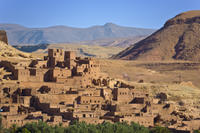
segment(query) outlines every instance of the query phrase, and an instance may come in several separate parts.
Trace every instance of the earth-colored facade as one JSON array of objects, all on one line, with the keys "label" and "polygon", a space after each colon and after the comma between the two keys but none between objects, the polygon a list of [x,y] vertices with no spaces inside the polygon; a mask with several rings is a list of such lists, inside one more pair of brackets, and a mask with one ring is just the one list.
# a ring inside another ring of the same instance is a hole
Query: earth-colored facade
[{"label": "earth-colored facade", "polygon": [[158,97],[151,97],[147,89],[142,89],[136,85],[130,85],[122,81],[109,78],[108,76],[100,71],[100,66],[96,60],[91,58],[84,58],[76,57],[75,53],[71,51],[64,51],[61,49],[48,49],[48,55],[42,60],[39,59],[25,62],[15,63],[7,61],[1,61],[0,66],[10,73],[10,74],[5,75],[1,81],[0,88],[0,114],[2,117],[4,127],[8,128],[14,124],[21,126],[29,122],[36,122],[40,120],[46,122],[51,125],[56,125],[60,123],[65,127],[75,120],[82,121],[95,124],[102,123],[106,121],[113,122],[129,122],[127,123],[135,122],[145,126],[146,127],[152,127],[158,124],[166,125],[170,128],[183,131],[190,131],[196,129],[200,129],[200,119],[196,118],[189,118],[183,115],[171,104],[167,100],[164,94],[163,94]]}]

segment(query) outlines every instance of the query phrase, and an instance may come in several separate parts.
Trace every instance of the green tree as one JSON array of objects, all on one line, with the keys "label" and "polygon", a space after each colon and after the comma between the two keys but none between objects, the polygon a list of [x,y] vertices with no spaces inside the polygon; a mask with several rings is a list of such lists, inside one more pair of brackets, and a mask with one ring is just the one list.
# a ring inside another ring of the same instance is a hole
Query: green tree
[{"label": "green tree", "polygon": [[64,127],[63,129],[62,124],[59,124],[59,127],[57,124],[54,128],[55,133],[64,133]]},{"label": "green tree", "polygon": [[200,133],[200,130],[195,130],[194,133]]},{"label": "green tree", "polygon": [[23,128],[22,131],[22,133],[31,133],[27,128]]},{"label": "green tree", "polygon": [[10,129],[9,128],[10,132],[11,133],[16,133],[17,129],[16,123],[15,125],[14,123]]},{"label": "green tree", "polygon": [[[150,129],[135,123],[131,123],[130,125],[125,122],[121,123],[117,122],[118,123],[113,123],[105,122],[101,124],[93,125],[95,124],[88,124],[85,122],[80,122],[76,121],[67,127],[62,127],[62,125],[51,126],[44,122],[40,121],[38,122],[36,122],[28,123],[21,127],[16,127],[16,125],[13,125],[10,129],[6,129],[1,133],[170,133],[169,129],[168,129],[164,127],[157,127],[153,128],[150,130],[148,130]],[[195,133],[199,133],[199,131],[195,131]]]},{"label": "green tree", "polygon": [[112,124],[108,122],[105,122],[101,124],[97,124],[99,125],[100,132],[103,133],[114,133],[114,131],[113,124]]},{"label": "green tree", "polygon": [[2,120],[2,116],[0,114],[0,133],[3,133],[3,127]]},{"label": "green tree", "polygon": [[164,127],[157,127],[153,128],[150,132],[151,133],[171,133],[168,128]]}]

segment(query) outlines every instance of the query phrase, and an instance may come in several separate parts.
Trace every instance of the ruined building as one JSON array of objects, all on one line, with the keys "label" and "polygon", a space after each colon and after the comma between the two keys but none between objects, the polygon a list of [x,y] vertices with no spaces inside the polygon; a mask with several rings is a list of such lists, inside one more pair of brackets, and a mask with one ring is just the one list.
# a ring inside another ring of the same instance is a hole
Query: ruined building
[{"label": "ruined building", "polygon": [[175,107],[171,104],[167,103],[167,100],[159,97],[155,98],[148,93],[148,89],[140,89],[140,87],[127,84],[121,81],[114,80],[110,78],[105,74],[101,73],[99,64],[98,64],[97,60],[90,58],[84,58],[76,57],[76,53],[69,51],[64,51],[61,49],[48,49],[48,56],[45,56],[43,60],[40,59],[24,62],[15,63],[7,61],[0,61],[0,67],[6,70],[10,74],[4,75],[0,82],[0,114],[2,115],[3,125],[8,128],[14,124],[21,126],[29,122],[36,122],[39,120],[46,122],[51,125],[55,125],[61,123],[65,126],[69,125],[73,120],[83,121],[95,124],[102,123],[106,121],[113,122],[129,122],[127,123],[135,122],[148,127],[152,127],[159,123],[166,126],[166,125],[170,128],[175,128],[188,131],[200,128],[200,119],[193,119],[184,117],[175,111]]},{"label": "ruined building", "polygon": [[6,43],[7,45],[8,43],[8,41],[6,32],[4,30],[0,30],[0,41],[2,41]]}]

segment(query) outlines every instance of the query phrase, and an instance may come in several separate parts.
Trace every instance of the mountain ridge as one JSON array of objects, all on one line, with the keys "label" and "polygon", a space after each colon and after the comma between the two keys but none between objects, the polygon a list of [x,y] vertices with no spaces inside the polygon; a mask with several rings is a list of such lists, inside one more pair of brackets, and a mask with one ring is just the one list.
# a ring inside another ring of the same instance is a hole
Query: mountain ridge
[{"label": "mountain ridge", "polygon": [[8,40],[11,45],[28,44],[32,44],[53,43],[63,43],[74,42],[85,41],[102,39],[115,38],[131,37],[142,36],[146,36],[153,33],[156,30],[152,29],[139,28],[131,27],[127,27],[121,26],[111,23],[107,23],[103,25],[97,25],[86,28],[78,28],[60,25],[53,26],[41,28],[30,28],[26,27],[16,24],[0,24],[0,30],[5,30],[7,33],[9,40]]},{"label": "mountain ridge", "polygon": [[127,48],[116,55],[115,54],[112,58],[118,59],[135,60],[148,60],[153,61],[158,60],[156,61],[165,60],[183,60],[196,61],[200,61],[200,11],[188,11],[190,12],[185,12],[175,16],[167,21],[166,22],[163,27],[155,32],[151,35],[146,38]]}]

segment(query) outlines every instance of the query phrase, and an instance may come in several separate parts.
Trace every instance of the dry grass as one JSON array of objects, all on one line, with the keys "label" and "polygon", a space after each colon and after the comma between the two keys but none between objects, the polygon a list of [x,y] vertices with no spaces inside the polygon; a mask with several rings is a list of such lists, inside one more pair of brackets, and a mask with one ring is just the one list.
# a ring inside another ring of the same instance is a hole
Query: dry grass
[{"label": "dry grass", "polygon": [[[189,64],[193,62],[175,61],[155,62],[132,61],[120,60],[119,60],[100,59],[100,62],[102,71],[108,73],[110,77],[118,78],[131,81],[135,81],[144,80],[144,82],[151,83],[165,83],[170,84],[172,83],[186,81],[184,82],[191,81],[195,86],[200,87],[200,79],[199,75],[200,71],[200,64],[196,63],[198,64],[195,66],[186,66],[183,64],[187,63]],[[152,65],[149,68],[148,65]],[[178,65],[174,64],[178,63]],[[154,65],[154,64],[158,64],[158,65]]]},{"label": "dry grass", "polygon": [[[193,62],[176,61],[154,62],[131,61],[122,60],[118,60],[100,59],[101,68],[103,72],[108,73],[109,76],[114,78],[123,79],[123,80],[131,82],[136,85],[140,84],[140,86],[142,86],[148,89],[149,90],[151,95],[154,96],[159,92],[163,92],[167,93],[170,101],[176,102],[177,105],[179,101],[183,101],[188,104],[191,108],[194,106],[199,105],[200,101],[200,76],[199,78],[200,69],[198,69],[199,66],[192,67],[188,67],[183,64],[186,63],[191,63]],[[152,66],[151,68],[147,68],[146,65],[153,64],[160,64],[158,63],[164,64],[166,65],[160,65]],[[145,81],[143,82],[145,83],[139,83],[137,82],[141,80]],[[178,63],[180,65],[174,65],[174,63]]]}]

